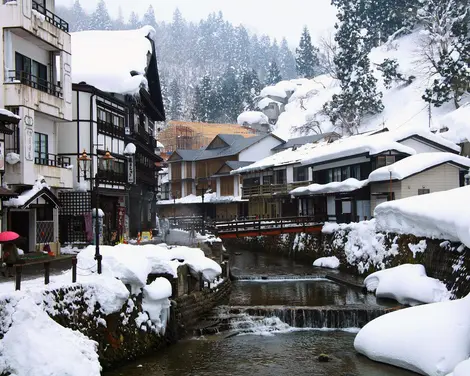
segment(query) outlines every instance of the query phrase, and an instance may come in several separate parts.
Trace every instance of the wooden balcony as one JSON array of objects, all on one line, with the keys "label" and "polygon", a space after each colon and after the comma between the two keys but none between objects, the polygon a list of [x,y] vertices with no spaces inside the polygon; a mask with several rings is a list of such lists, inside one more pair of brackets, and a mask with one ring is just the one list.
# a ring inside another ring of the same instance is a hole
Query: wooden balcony
[{"label": "wooden balcony", "polygon": [[294,182],[294,183],[262,185],[254,186],[242,187],[242,198],[247,199],[251,197],[266,197],[276,195],[288,195],[290,191],[296,188],[308,186],[311,182]]}]

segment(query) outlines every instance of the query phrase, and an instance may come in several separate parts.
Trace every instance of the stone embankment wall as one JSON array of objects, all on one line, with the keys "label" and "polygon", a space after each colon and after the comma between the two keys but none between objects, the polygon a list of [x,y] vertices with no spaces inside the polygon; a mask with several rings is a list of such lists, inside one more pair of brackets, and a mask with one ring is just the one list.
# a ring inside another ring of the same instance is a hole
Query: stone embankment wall
[{"label": "stone embankment wall", "polygon": [[384,267],[393,267],[406,263],[423,264],[429,276],[443,281],[456,298],[461,298],[470,293],[470,250],[461,244],[443,240],[422,238],[411,235],[400,235],[389,233],[374,233],[370,239],[360,239],[361,234],[352,236],[350,232],[344,230],[331,233],[309,234],[285,234],[277,236],[266,236],[251,238],[232,239],[224,241],[224,245],[228,250],[239,249],[268,252],[282,255],[307,262],[312,262],[318,258],[328,256],[336,256],[340,261],[340,269],[364,277]]},{"label": "stone embankment wall", "polygon": [[[149,321],[140,319],[145,313],[142,307],[142,293],[138,295],[131,295],[120,311],[109,315],[105,315],[87,287],[79,284],[55,290],[47,291],[43,298],[44,308],[51,318],[64,327],[79,331],[98,343],[98,353],[101,364],[104,370],[116,367],[128,361],[153,352],[169,344],[176,342],[190,332],[191,327],[207,313],[227,299],[230,293],[231,283],[229,277],[228,263],[224,262],[222,266],[223,272],[219,279],[210,284],[192,276],[187,266],[179,266],[178,271],[178,279],[168,275],[149,275],[149,282],[159,277],[164,277],[169,279],[173,287],[173,291],[166,330],[162,333]],[[3,337],[0,331],[0,339]],[[1,309],[0,320],[2,320]]]}]

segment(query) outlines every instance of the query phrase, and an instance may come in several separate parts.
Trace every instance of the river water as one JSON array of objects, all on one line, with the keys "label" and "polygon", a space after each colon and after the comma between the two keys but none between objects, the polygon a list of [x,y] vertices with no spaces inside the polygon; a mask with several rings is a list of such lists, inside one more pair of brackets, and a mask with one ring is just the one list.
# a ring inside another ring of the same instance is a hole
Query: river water
[{"label": "river water", "polygon": [[[198,376],[221,375],[244,376],[310,375],[319,376],[411,376],[416,374],[394,367],[374,362],[356,353],[353,346],[356,330],[352,329],[345,330],[292,328],[276,317],[255,317],[241,314],[233,318],[232,332],[225,332],[215,335],[197,337],[186,340],[162,350],[157,354],[139,360],[119,369],[106,373],[106,376],[182,376],[187,375]],[[378,304],[373,296],[323,279],[324,272],[316,270],[310,266],[274,256],[241,251],[231,255],[232,272],[243,280],[234,282],[229,306],[319,306],[334,305],[343,306],[348,304],[373,306]],[[330,361],[325,363],[319,362],[317,357],[321,354],[328,354]],[[229,307],[221,307],[214,314],[223,315]]]}]

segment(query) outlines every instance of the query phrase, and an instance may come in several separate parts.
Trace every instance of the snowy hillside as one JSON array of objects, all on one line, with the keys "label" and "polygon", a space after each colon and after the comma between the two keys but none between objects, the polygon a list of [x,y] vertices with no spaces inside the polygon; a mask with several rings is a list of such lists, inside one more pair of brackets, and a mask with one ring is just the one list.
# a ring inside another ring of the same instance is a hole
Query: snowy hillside
[{"label": "snowy hillside", "polygon": [[[410,85],[399,83],[393,83],[391,89],[385,89],[381,72],[375,69],[374,74],[378,80],[377,87],[383,94],[383,103],[385,108],[382,113],[363,119],[359,132],[385,127],[392,129],[400,127],[422,127],[434,130],[447,127],[449,131],[442,134],[456,143],[470,138],[470,97],[462,99],[460,110],[456,110],[451,101],[439,108],[431,107],[431,121],[429,121],[429,104],[422,99],[425,89],[429,86],[430,78],[426,73],[429,69],[420,53],[422,42],[422,32],[418,30],[411,34],[398,39],[388,45],[383,45],[372,50],[370,57],[372,68],[381,63],[386,59],[397,59],[399,66],[399,71],[406,78],[412,76],[416,77]],[[273,128],[276,134],[284,138],[301,135],[301,128],[307,124],[312,125],[306,134],[322,132],[328,132],[334,130],[332,124],[327,117],[320,113],[323,106],[335,93],[339,93],[340,89],[337,81],[328,76],[320,76],[310,80],[297,80],[279,82],[276,86],[282,88],[296,87],[294,93]],[[315,121],[319,122],[319,127],[315,127]]]}]

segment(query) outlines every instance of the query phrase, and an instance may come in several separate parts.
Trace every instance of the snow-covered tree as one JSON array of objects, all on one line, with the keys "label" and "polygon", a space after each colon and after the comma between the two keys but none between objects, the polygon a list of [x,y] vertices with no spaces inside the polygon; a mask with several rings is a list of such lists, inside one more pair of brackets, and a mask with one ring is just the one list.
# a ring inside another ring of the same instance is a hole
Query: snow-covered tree
[{"label": "snow-covered tree", "polygon": [[142,24],[140,20],[139,16],[136,12],[132,11],[130,14],[128,23],[127,24],[127,28],[133,30],[138,29],[142,27]]},{"label": "snow-covered tree", "polygon": [[423,49],[423,53],[431,68],[431,77],[434,78],[432,84],[425,92],[423,99],[439,107],[452,99],[457,109],[461,99],[464,94],[470,91],[470,2],[466,0],[425,0],[424,5],[418,13],[419,22],[426,28],[426,40]]},{"label": "snow-covered tree", "polygon": [[193,120],[204,122],[214,122],[217,116],[217,114],[220,108],[217,107],[216,97],[214,92],[212,80],[207,73],[202,79],[199,85],[195,89],[195,100],[194,107],[192,113]]},{"label": "snow-covered tree", "polygon": [[174,120],[180,120],[182,119],[183,111],[183,107],[181,91],[179,86],[177,80],[173,80],[171,83],[170,88],[170,109],[169,114],[171,119]]},{"label": "snow-covered tree", "polygon": [[73,32],[88,30],[89,28],[89,21],[90,23],[89,17],[84,10],[81,5],[79,0],[75,0],[75,1],[72,7],[72,12],[73,22],[70,24],[73,26],[72,29]]},{"label": "snow-covered tree", "polygon": [[146,12],[143,17],[142,22],[143,25],[149,25],[155,28],[157,27],[157,25],[155,13],[154,9],[152,5],[149,5],[149,6]]},{"label": "snow-covered tree", "polygon": [[274,85],[282,80],[281,74],[276,62],[273,60],[269,65],[266,80],[265,82],[267,86]]},{"label": "snow-covered tree", "polygon": [[90,23],[90,29],[95,30],[113,30],[113,23],[110,16],[105,3],[104,0],[99,0],[98,4],[96,9],[91,16]]},{"label": "snow-covered tree", "polygon": [[293,53],[289,47],[287,40],[283,37],[279,50],[279,54],[278,59],[279,63],[279,67],[281,75],[284,79],[293,79],[297,77],[296,64],[295,58]]},{"label": "snow-covered tree", "polygon": [[331,101],[324,105],[324,110],[332,122],[337,127],[344,133],[351,134],[355,133],[365,115],[378,113],[383,110],[382,93],[376,91],[376,79],[371,71],[370,62],[368,55],[372,46],[369,38],[369,34],[358,14],[357,4],[347,0],[333,0],[333,4],[338,8],[338,18],[337,31],[335,39],[338,44],[338,52],[334,59],[337,77],[340,81],[341,93],[333,96]]},{"label": "snow-covered tree", "polygon": [[125,28],[125,23],[123,14],[122,9],[120,6],[118,9],[118,16],[116,20],[112,23],[114,24],[113,29],[118,30],[124,30]]},{"label": "snow-covered tree", "polygon": [[297,72],[299,76],[306,78],[312,78],[317,75],[318,71],[318,66],[319,62],[318,57],[318,49],[314,47],[312,43],[310,34],[307,27],[304,27],[301,37],[300,41],[299,46],[296,50],[296,60]]},{"label": "snow-covered tree", "polygon": [[243,110],[255,110],[255,99],[259,96],[261,89],[261,84],[256,71],[254,69],[243,72],[242,77],[242,88]]},{"label": "snow-covered tree", "polygon": [[382,74],[384,82],[384,86],[389,89],[391,88],[393,82],[400,82],[404,83],[411,84],[415,77],[410,75],[407,79],[399,70],[399,65],[396,59],[385,59],[382,63],[376,64],[378,69]]},{"label": "snow-covered tree", "polygon": [[220,95],[220,99],[222,106],[222,115],[220,118],[221,121],[228,122],[233,122],[242,111],[243,113],[243,100],[241,87],[240,80],[235,71],[234,67],[229,67],[225,73],[222,80]]}]

